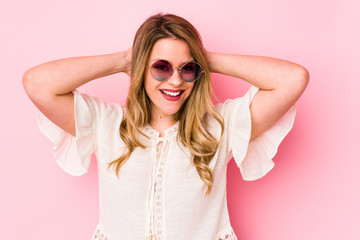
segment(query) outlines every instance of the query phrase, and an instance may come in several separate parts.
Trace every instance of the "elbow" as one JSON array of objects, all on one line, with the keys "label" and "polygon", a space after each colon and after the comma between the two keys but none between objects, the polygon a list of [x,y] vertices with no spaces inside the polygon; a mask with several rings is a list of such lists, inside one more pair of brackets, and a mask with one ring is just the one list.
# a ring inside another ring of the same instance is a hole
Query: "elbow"
[{"label": "elbow", "polygon": [[39,97],[43,88],[41,82],[33,69],[29,69],[23,74],[22,81],[23,86],[25,91],[31,100],[33,100]]},{"label": "elbow", "polygon": [[28,70],[24,73],[22,78],[22,82],[24,89],[29,96],[30,96],[30,95],[33,91],[33,75],[31,71],[31,69]]},{"label": "elbow", "polygon": [[299,66],[293,71],[291,79],[291,81],[289,81],[288,89],[292,91],[289,92],[293,92],[294,95],[300,96],[305,90],[309,82],[310,77],[309,73],[307,69],[301,66]]},{"label": "elbow", "polygon": [[310,76],[310,75],[307,69],[303,67],[300,66],[298,71],[299,71],[297,78],[297,81],[298,87],[301,91],[302,93],[305,90],[309,82]]},{"label": "elbow", "polygon": [[307,69],[299,65],[298,65],[294,68],[289,72],[288,71],[287,79],[281,87],[281,91],[284,98],[285,96],[285,100],[293,104],[298,100],[305,90],[309,82],[310,77]]}]

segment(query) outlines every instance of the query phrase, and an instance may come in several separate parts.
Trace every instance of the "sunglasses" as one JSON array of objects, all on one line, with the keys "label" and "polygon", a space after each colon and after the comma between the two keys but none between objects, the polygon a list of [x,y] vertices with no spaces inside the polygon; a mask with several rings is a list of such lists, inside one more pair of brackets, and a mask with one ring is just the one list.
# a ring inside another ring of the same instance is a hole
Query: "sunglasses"
[{"label": "sunglasses", "polygon": [[201,67],[198,63],[194,62],[188,62],[184,64],[180,67],[173,67],[171,63],[165,60],[157,60],[150,67],[146,66],[151,69],[150,70],[150,74],[151,74],[153,78],[159,81],[164,81],[170,79],[173,74],[175,69],[177,70],[182,80],[186,82],[193,82],[199,79],[203,71]]}]

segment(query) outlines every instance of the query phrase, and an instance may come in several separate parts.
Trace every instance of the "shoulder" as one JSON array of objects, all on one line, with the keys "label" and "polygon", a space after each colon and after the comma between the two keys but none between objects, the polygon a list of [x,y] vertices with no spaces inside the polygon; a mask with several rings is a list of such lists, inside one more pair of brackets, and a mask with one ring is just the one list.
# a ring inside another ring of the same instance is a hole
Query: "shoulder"
[{"label": "shoulder", "polygon": [[258,91],[259,90],[257,87],[253,86],[242,96],[234,99],[228,99],[223,103],[219,103],[215,106],[217,110],[223,118],[224,120],[224,124],[227,125],[232,121],[236,120],[237,123],[241,122],[241,120],[248,122],[250,118],[251,113],[250,110],[250,105],[252,101],[252,100]]},{"label": "shoulder", "polygon": [[83,115],[86,119],[86,117],[91,118],[98,121],[102,120],[111,121],[122,119],[124,114],[124,110],[119,103],[108,103],[104,101],[98,97],[93,97],[86,94],[81,93],[76,90],[74,92],[74,100],[75,112],[79,115]]}]

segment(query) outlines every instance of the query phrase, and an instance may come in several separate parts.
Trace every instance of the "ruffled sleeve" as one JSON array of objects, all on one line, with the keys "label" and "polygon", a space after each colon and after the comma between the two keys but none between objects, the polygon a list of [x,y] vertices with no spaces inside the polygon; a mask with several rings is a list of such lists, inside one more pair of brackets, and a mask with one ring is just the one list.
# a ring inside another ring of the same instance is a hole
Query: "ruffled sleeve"
[{"label": "ruffled sleeve", "polygon": [[233,157],[241,172],[244,180],[255,180],[262,177],[271,170],[274,166],[273,158],[277,152],[279,145],[291,129],[294,123],[296,110],[294,106],[279,120],[270,128],[249,143],[251,132],[251,119],[249,106],[250,106],[252,100],[259,89],[254,86],[253,85],[243,97],[225,102],[223,110],[223,116],[226,124],[228,125],[226,131],[229,146],[228,147],[230,152],[229,159]]},{"label": "ruffled sleeve", "polygon": [[100,108],[102,104],[101,100],[84,95],[81,94],[75,90],[74,92],[74,110],[76,133],[76,137],[73,136],[60,128],[52,122],[38,110],[36,116],[38,126],[40,130],[54,145],[52,151],[57,163],[63,170],[72,175],[77,176],[86,173],[90,164],[91,155],[94,151],[95,139],[95,132],[96,124],[98,120],[100,112],[99,108]]}]

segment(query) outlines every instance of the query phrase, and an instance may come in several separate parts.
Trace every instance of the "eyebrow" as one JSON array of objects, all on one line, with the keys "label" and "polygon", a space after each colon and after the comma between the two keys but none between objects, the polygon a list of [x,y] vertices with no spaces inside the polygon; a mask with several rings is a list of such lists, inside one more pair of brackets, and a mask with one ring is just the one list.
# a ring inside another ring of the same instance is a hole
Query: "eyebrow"
[{"label": "eyebrow", "polygon": [[[174,66],[173,62],[169,60],[162,58],[156,58],[152,60],[151,59],[150,63],[154,63],[156,61],[162,60],[167,61],[173,66]],[[192,57],[191,60],[185,61],[179,64],[181,65],[177,66],[179,67],[185,64],[186,63],[192,62],[195,61]]]}]

